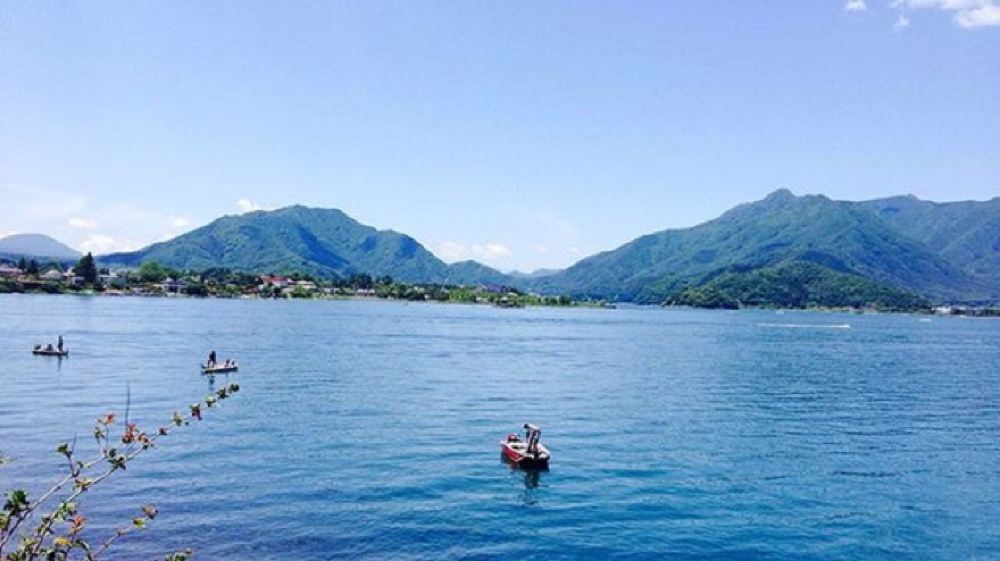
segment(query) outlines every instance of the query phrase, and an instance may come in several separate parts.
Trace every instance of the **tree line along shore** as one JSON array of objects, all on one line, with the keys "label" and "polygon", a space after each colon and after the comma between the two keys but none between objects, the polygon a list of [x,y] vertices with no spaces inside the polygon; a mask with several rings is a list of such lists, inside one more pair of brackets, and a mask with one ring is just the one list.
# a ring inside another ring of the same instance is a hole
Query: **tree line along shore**
[{"label": "tree line along shore", "polygon": [[0,293],[26,293],[67,294],[80,293],[139,296],[168,296],[277,299],[368,298],[410,301],[453,302],[494,305],[501,307],[545,306],[568,307],[572,306],[611,307],[603,301],[573,299],[568,295],[543,295],[501,285],[479,285],[475,286],[403,282],[388,276],[375,276],[361,273],[342,278],[323,278],[296,272],[281,275],[250,273],[224,268],[212,268],[200,271],[179,270],[163,266],[154,261],[144,262],[139,268],[115,270],[99,267],[90,253],[74,264],[47,262],[43,265],[24,258],[0,265]]}]

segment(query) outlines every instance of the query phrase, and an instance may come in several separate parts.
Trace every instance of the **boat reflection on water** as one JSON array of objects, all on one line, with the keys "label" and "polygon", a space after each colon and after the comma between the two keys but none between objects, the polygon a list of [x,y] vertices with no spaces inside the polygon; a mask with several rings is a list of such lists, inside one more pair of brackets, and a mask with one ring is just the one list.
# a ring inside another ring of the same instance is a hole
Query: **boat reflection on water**
[{"label": "boat reflection on water", "polygon": [[548,466],[536,467],[524,467],[508,459],[505,455],[501,454],[501,462],[509,467],[513,474],[523,474],[525,489],[533,489],[538,487],[541,479],[541,474],[550,472]]},{"label": "boat reflection on water", "polygon": [[541,473],[548,471],[548,468],[529,468],[520,470],[524,472],[524,484],[526,489],[530,490],[538,488],[541,480]]},{"label": "boat reflection on water", "polygon": [[542,481],[542,473],[547,474],[549,470],[548,466],[540,467],[527,467],[521,466],[507,458],[505,455],[501,454],[501,463],[505,465],[509,468],[512,481],[516,480],[520,480],[524,488],[521,492],[521,502],[527,506],[532,506],[539,503],[539,498],[540,488]]}]

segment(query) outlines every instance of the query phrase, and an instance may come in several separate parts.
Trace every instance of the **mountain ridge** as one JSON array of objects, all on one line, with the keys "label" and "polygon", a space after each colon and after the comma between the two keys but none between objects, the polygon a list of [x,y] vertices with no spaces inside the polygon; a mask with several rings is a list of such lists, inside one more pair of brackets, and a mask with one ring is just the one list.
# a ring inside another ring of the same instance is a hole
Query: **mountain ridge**
[{"label": "mountain ridge", "polygon": [[822,195],[796,196],[786,189],[780,189],[759,201],[738,205],[715,219],[687,228],[665,230],[641,236],[615,249],[590,256],[557,274],[546,277],[532,284],[538,290],[570,291],[577,296],[634,300],[646,302],[664,301],[683,288],[701,283],[732,267],[761,268],[792,260],[814,262],[839,272],[858,274],[877,282],[920,293],[938,300],[987,299],[999,297],[979,281],[916,241],[896,230],[873,213],[852,201],[836,201]]},{"label": "mountain ridge", "polygon": [[[179,237],[132,252],[101,256],[101,262],[135,266],[148,259],[179,268],[227,267],[256,272],[298,271],[323,275],[341,276],[360,272],[412,282],[503,285],[549,293],[571,294],[578,297],[655,303],[672,300],[685,290],[710,283],[721,275],[743,275],[740,279],[766,279],[775,286],[792,286],[773,275],[811,270],[832,279],[862,278],[880,286],[945,302],[1000,301],[1000,207],[1000,197],[985,201],[937,203],[906,196],[860,201],[837,201],[823,195],[798,195],[781,188],[758,201],[740,204],[711,220],[686,228],[664,230],[641,236],[614,249],[591,255],[566,268],[541,275],[503,273],[475,261],[446,264],[412,237],[393,230],[380,230],[361,224],[339,209],[317,209],[298,205],[270,211],[225,216]],[[768,275],[745,275],[752,270],[769,270]],[[788,268],[789,263],[807,264]]]},{"label": "mountain ridge", "polygon": [[245,214],[223,216],[206,225],[164,242],[153,244],[138,251],[109,254],[100,258],[102,263],[136,266],[149,259],[176,268],[203,269],[213,267],[225,267],[255,272],[285,272],[296,271],[324,276],[346,276],[358,272],[416,282],[475,282],[481,278],[504,279],[502,274],[484,265],[466,262],[448,265],[434,255],[412,237],[392,230],[380,230],[360,223],[339,209],[321,209],[294,205],[271,211],[255,211]]}]

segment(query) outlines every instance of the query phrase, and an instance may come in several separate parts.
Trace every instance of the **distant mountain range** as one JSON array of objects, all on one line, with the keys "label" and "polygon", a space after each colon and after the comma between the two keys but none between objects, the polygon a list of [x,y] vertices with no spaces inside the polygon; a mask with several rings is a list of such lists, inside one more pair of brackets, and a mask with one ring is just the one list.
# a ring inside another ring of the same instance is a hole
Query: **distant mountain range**
[{"label": "distant mountain range", "polygon": [[[548,293],[566,293],[579,297],[652,303],[657,302],[804,305],[848,305],[871,297],[879,302],[913,302],[914,296],[938,302],[1000,303],[1000,200],[934,203],[907,196],[859,202],[836,201],[820,195],[798,196],[781,189],[759,201],[737,206],[715,219],[690,228],[667,230],[643,236],[618,248],[589,257],[563,270],[505,274],[471,260],[447,265],[409,235],[365,226],[338,210],[297,206],[225,217],[166,242],[154,244],[139,251],[101,256],[98,261],[106,265],[137,266],[148,259],[180,269],[230,268],[254,272],[299,272],[338,277],[360,272],[412,282],[506,285]],[[66,255],[79,255],[49,238]]]},{"label": "distant mountain range", "polygon": [[0,254],[16,257],[42,258],[58,260],[77,259],[82,255],[75,250],[46,235],[40,234],[13,234],[0,239]]}]

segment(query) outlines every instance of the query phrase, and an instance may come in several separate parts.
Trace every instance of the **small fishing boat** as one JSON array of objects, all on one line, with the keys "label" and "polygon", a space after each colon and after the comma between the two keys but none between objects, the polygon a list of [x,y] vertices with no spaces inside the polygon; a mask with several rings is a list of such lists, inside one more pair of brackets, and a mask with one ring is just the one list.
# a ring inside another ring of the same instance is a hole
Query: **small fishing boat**
[{"label": "small fishing boat", "polygon": [[227,364],[225,363],[213,366],[201,365],[202,374],[209,374],[209,375],[238,372],[238,365],[235,361]]},{"label": "small fishing boat", "polygon": [[69,353],[68,349],[60,350],[49,345],[43,348],[41,345],[36,345],[32,350],[32,354],[38,356],[45,356],[68,357]]},{"label": "small fishing boat", "polygon": [[523,426],[526,434],[522,440],[517,433],[510,433],[500,442],[501,452],[506,459],[520,467],[547,467],[550,457],[550,451],[539,442],[541,432],[540,428],[526,422]]}]

